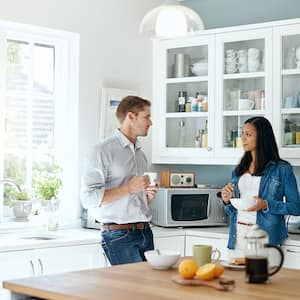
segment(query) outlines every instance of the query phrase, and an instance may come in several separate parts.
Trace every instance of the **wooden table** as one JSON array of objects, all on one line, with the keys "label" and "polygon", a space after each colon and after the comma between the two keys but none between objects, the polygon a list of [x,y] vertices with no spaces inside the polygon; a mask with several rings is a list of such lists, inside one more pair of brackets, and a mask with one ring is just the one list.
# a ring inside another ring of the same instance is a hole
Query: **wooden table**
[{"label": "wooden table", "polygon": [[171,277],[178,273],[176,269],[166,271],[154,270],[146,263],[138,263],[104,268],[53,275],[14,280],[4,281],[3,286],[14,293],[32,296],[45,299],[66,300],[76,299],[107,300],[113,299],[120,300],[136,300],[173,299],[191,300],[195,299],[208,300],[220,299],[225,300],[243,299],[256,300],[264,300],[268,299],[277,300],[287,299],[292,300],[300,300],[300,270],[282,269],[271,278],[271,283],[267,284],[251,284],[245,283],[245,275],[244,271],[238,271],[226,270],[224,275],[232,277],[235,281],[236,285],[232,291],[225,292],[202,286],[182,286],[172,282]]}]

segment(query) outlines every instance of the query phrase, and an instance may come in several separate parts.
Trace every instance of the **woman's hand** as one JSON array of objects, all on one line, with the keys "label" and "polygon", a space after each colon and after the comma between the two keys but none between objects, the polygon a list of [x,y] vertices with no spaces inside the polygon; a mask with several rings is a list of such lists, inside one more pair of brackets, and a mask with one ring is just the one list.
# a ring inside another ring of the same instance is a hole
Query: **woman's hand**
[{"label": "woman's hand", "polygon": [[234,184],[230,183],[223,187],[223,188],[221,192],[222,199],[225,203],[229,203],[231,198],[232,198],[233,193],[234,189]]},{"label": "woman's hand", "polygon": [[268,207],[267,203],[268,202],[264,200],[258,196],[257,196],[252,197],[256,200],[256,205],[255,205],[252,207],[246,210],[250,212],[258,211],[264,209],[266,209]]}]

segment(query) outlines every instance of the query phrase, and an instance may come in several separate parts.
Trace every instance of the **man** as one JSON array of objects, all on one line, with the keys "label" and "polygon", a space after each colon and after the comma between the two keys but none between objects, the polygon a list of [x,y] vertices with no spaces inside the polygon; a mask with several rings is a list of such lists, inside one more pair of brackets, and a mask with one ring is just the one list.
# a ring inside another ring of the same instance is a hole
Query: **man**
[{"label": "man", "polygon": [[154,248],[152,231],[149,226],[150,217],[149,205],[157,193],[157,187],[149,187],[149,176],[142,176],[147,169],[147,160],[137,139],[140,136],[147,136],[149,128],[152,124],[150,108],[151,103],[147,100],[134,96],[127,96],[120,103],[115,113],[121,125],[114,135],[102,141],[93,148],[88,158],[82,181],[81,199],[84,208],[98,207],[95,211],[95,219],[101,223],[102,246],[109,260],[112,265],[145,261],[144,252]]}]

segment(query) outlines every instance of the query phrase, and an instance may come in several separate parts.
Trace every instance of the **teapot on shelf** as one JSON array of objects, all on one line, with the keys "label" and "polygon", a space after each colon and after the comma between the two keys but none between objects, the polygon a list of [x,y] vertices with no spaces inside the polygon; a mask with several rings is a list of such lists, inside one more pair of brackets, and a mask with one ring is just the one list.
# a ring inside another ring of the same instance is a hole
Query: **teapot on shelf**
[{"label": "teapot on shelf", "polygon": [[[268,281],[269,276],[271,276],[278,272],[281,268],[283,264],[284,258],[283,252],[279,246],[268,244],[268,236],[266,232],[260,229],[258,225],[253,225],[250,231],[245,235],[246,243],[246,248],[245,252],[246,262],[246,281],[249,283],[264,283]],[[280,256],[280,260],[279,264],[274,266],[270,266],[269,261],[270,260],[269,249],[275,249]]]}]

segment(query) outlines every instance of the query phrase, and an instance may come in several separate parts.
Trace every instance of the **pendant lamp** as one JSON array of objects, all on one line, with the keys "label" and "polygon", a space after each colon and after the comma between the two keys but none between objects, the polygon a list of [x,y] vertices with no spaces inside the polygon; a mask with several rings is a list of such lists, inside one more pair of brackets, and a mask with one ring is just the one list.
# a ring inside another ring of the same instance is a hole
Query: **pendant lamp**
[{"label": "pendant lamp", "polygon": [[169,0],[171,1],[166,1],[166,3],[153,9],[145,15],[141,22],[139,30],[142,34],[146,35],[152,38],[170,38],[183,37],[204,29],[203,21],[197,13],[193,10],[185,6],[181,5],[178,1],[174,0]]}]

